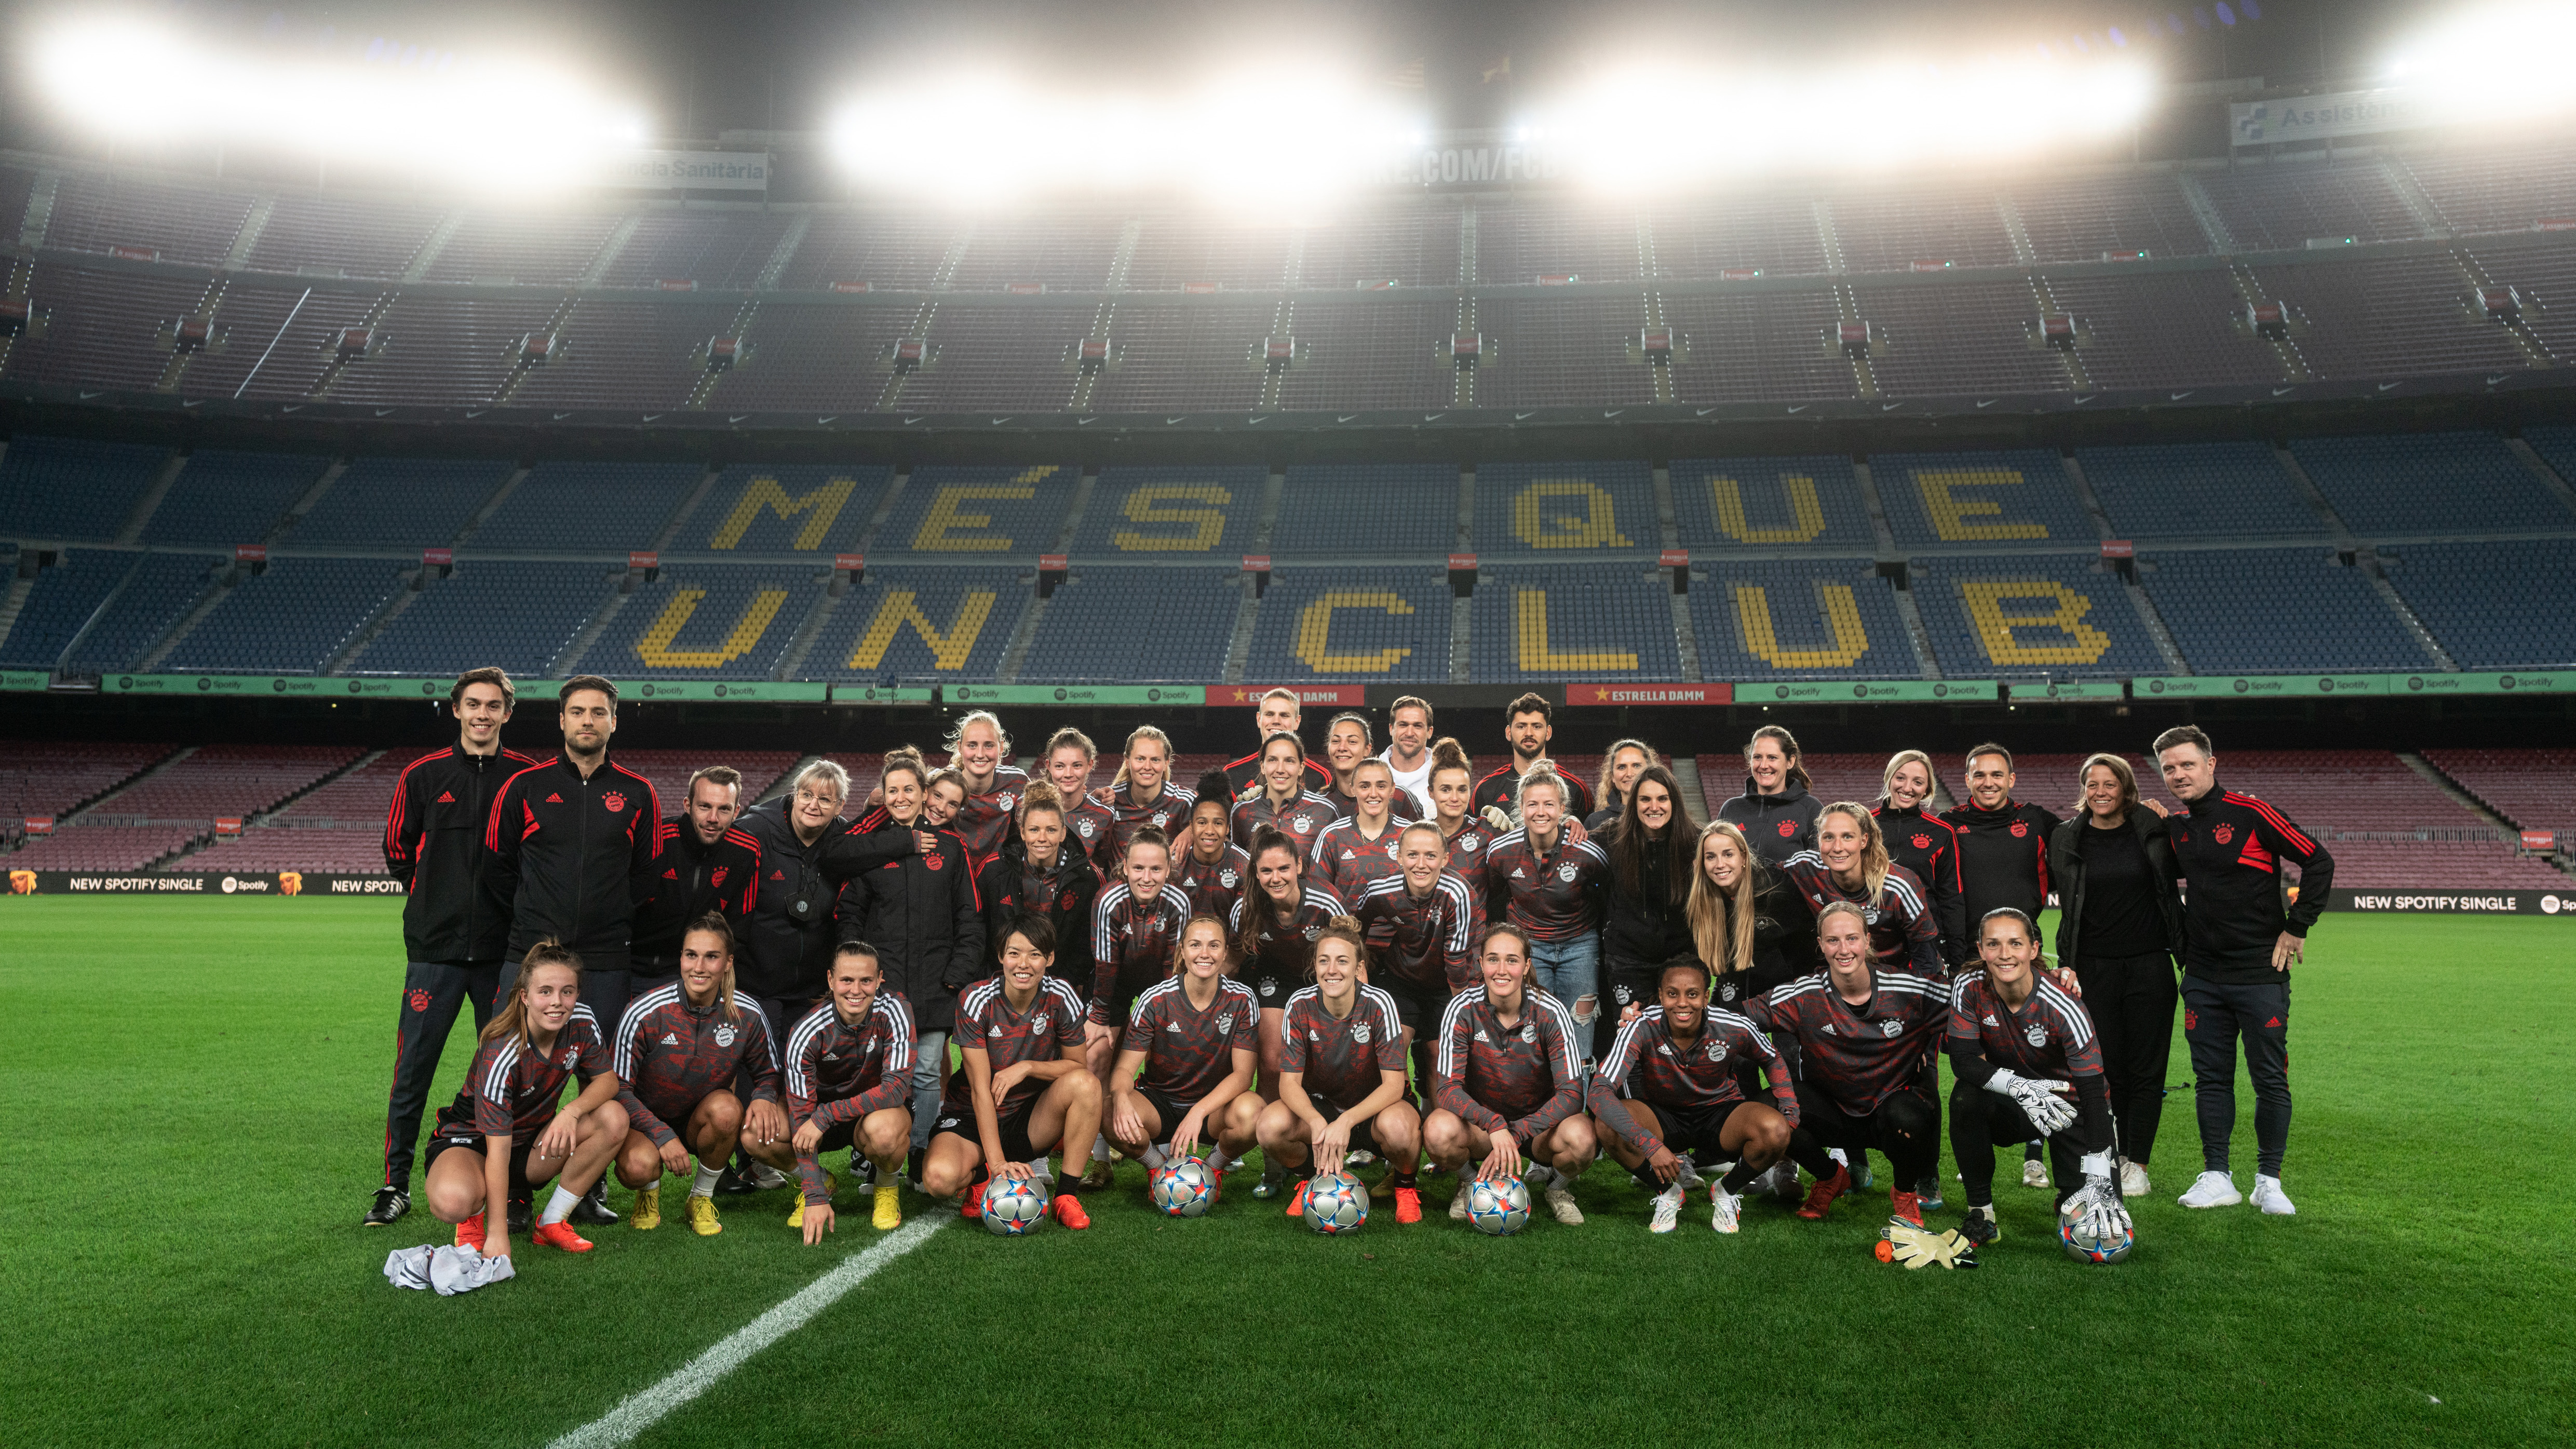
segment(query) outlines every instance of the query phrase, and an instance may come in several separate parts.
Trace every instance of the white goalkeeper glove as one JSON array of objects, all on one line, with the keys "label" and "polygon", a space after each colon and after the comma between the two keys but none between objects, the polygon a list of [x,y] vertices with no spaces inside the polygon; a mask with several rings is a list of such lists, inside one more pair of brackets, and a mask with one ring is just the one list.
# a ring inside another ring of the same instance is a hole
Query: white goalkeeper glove
[{"label": "white goalkeeper glove", "polygon": [[2132,1234],[2132,1219],[2120,1198],[2117,1184],[2111,1178],[2088,1178],[2086,1185],[2071,1198],[2069,1205],[2076,1210],[2078,1231],[2096,1240],[2112,1239]]},{"label": "white goalkeeper glove", "polygon": [[1510,814],[1499,805],[1487,806],[1482,813],[1482,818],[1493,829],[1499,832],[1508,832],[1512,827]]},{"label": "white goalkeeper glove", "polygon": [[1985,1083],[1986,1089],[2008,1097],[2020,1108],[2030,1123],[2044,1135],[2052,1136],[2074,1125],[2078,1113],[2039,1081],[2021,1077],[2007,1070],[1996,1069]]}]

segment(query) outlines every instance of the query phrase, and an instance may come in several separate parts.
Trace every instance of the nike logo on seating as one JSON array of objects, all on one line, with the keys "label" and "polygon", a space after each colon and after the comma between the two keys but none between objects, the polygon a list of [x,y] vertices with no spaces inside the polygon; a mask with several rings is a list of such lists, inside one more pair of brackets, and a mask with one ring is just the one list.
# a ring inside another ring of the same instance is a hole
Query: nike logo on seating
[{"label": "nike logo on seating", "polygon": [[1355,420],[1359,415],[1355,414],[1353,415],[1341,415],[1337,416],[1337,422],[1345,423]]}]

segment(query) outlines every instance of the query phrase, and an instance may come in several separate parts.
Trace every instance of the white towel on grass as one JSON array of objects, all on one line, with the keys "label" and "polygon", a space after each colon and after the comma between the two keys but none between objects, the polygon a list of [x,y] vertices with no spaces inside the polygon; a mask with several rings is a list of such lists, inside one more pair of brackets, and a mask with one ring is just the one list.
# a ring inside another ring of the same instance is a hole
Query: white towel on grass
[{"label": "white towel on grass", "polygon": [[398,1288],[433,1289],[442,1296],[451,1296],[515,1277],[515,1269],[509,1256],[486,1258],[475,1249],[450,1245],[421,1245],[389,1253],[382,1272]]}]

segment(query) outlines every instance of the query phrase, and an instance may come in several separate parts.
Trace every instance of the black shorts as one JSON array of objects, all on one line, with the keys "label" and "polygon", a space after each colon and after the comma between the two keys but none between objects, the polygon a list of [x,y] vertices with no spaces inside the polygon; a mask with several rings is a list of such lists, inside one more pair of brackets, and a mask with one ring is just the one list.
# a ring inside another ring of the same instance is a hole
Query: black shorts
[{"label": "black shorts", "polygon": [[[1028,1129],[1039,1097],[1034,1094],[1027,1102],[1012,1110],[1001,1114],[997,1123],[1003,1160],[1033,1164],[1042,1161],[1046,1154],[1036,1148],[1029,1138]],[[971,1106],[958,1108],[943,1103],[940,1116],[934,1121],[932,1135],[949,1135],[961,1138],[981,1149],[980,1135]]]},{"label": "black shorts", "polygon": [[1376,983],[1393,998],[1397,1007],[1400,1027],[1413,1032],[1416,1042],[1425,1041],[1434,1033],[1451,997],[1451,993],[1446,985],[1411,981],[1391,975],[1384,983]]},{"label": "black shorts", "polygon": [[1247,963],[1240,977],[1253,991],[1259,1007],[1264,1010],[1284,1010],[1289,996],[1310,982],[1311,973],[1296,972],[1264,959],[1257,958]]},{"label": "black shorts", "polygon": [[[446,1150],[460,1149],[483,1153],[487,1139],[481,1134],[448,1135],[442,1132],[431,1137],[422,1158],[424,1181],[428,1170]],[[513,1200],[527,1201],[532,1190],[527,1174],[528,1158],[533,1141],[514,1138],[509,1165],[509,1191]]]},{"label": "black shorts", "polygon": [[[1387,1155],[1379,1149],[1373,1131],[1375,1116],[1350,1125],[1348,1150],[1352,1152],[1367,1152],[1381,1156]],[[1323,1100],[1310,1098],[1329,1123],[1341,1121],[1347,1109]]]},{"label": "black shorts", "polygon": [[[1152,1105],[1159,1119],[1153,1146],[1168,1149],[1178,1124],[1197,1104],[1183,1102],[1170,1094],[1140,1084],[1133,1089]],[[1218,1124],[1211,1120],[1203,1123],[1202,1131],[1207,1134],[1200,1139],[1202,1145],[1213,1143]]]},{"label": "black shorts", "polygon": [[1747,1103],[1739,1099],[1703,1107],[1672,1107],[1652,1102],[1644,1102],[1656,1119],[1658,1134],[1672,1152],[1699,1160],[1716,1161],[1722,1156],[1721,1131],[1735,1111]]}]

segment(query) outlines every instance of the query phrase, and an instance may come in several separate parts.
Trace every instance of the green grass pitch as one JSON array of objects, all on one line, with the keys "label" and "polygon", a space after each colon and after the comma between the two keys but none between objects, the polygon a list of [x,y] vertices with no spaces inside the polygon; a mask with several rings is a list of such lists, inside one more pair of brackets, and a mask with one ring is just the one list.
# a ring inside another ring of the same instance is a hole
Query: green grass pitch
[{"label": "green grass pitch", "polygon": [[[1145,1208],[1138,1169],[1091,1202],[1096,1227],[1005,1242],[956,1222],[643,1435],[643,1444],[935,1444],[981,1435],[1064,1444],[2069,1444],[2576,1443],[2576,1277],[2566,1219],[2576,956],[2562,921],[2336,918],[2321,926],[2296,995],[2291,1221],[2173,1206],[2198,1161],[2188,1092],[2173,1094],[2131,1263],[2082,1269],[2055,1249],[2044,1194],[1999,1184],[2005,1236],[1975,1273],[1907,1272],[1872,1259],[1886,1180],[1815,1226],[1761,1203],[1731,1240],[1693,1216],[1670,1238],[1645,1233],[1645,1196],[1605,1162],[1578,1187],[1590,1223],[1490,1241],[1444,1219],[1448,1182],[1430,1179],[1427,1222],[1321,1240],[1239,1186],[1207,1220],[1163,1221]],[[520,1279],[457,1300],[393,1290],[378,1273],[388,1249],[441,1238],[424,1211],[388,1232],[355,1227],[375,1175],[401,947],[395,902],[32,899],[0,906],[0,1172],[0,1335],[8,1383],[0,1435],[16,1445],[545,1443],[653,1384],[876,1238],[853,1197],[834,1241],[808,1252],[784,1228],[785,1192],[731,1201],[722,1237],[608,1228],[581,1260],[519,1245]],[[2240,1090],[2239,1182],[2251,1173],[2251,1092]],[[442,1067],[442,1101],[470,1056],[463,1026]]]}]

